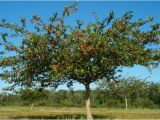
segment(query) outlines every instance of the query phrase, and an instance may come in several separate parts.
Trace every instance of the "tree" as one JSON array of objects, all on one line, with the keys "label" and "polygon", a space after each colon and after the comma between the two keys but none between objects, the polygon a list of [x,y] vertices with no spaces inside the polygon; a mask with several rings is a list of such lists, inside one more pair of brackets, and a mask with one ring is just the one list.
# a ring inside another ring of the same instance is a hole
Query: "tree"
[{"label": "tree", "polygon": [[107,90],[105,91],[107,91],[114,95],[117,95],[123,98],[125,103],[125,108],[127,111],[128,107],[128,99],[130,95],[134,92],[131,86],[132,86],[131,81],[130,79],[122,79],[117,82],[113,81],[108,82],[108,83],[103,85],[103,88]]},{"label": "tree", "polygon": [[90,107],[90,84],[100,79],[105,78],[109,80],[115,77],[115,73],[117,73],[119,67],[125,67],[123,66],[131,67],[137,64],[145,66],[149,65],[152,62],[158,59],[158,54],[153,54],[156,51],[147,47],[148,45],[152,45],[159,44],[159,24],[153,25],[149,31],[145,32],[140,30],[141,26],[145,25],[147,23],[152,21],[152,18],[149,17],[148,19],[143,21],[141,19],[136,22],[131,21],[132,16],[132,12],[128,12],[120,18],[115,19],[112,11],[107,18],[101,21],[96,17],[96,23],[90,24],[84,28],[80,28],[82,23],[79,20],[77,29],[73,30],[67,40],[64,41],[59,44],[59,48],[55,62],[56,63],[52,63],[57,66],[53,71],[73,81],[77,81],[85,86],[86,96],[87,119],[92,119]]},{"label": "tree", "polygon": [[[71,14],[70,13],[78,11],[75,4],[65,7],[62,15],[60,17],[57,12],[52,15],[49,20],[49,24],[44,23],[39,16],[33,16],[33,19],[31,21],[34,25],[36,32],[32,32],[26,29],[26,21],[23,17],[21,20],[22,25],[12,24],[6,20],[2,19],[0,23],[0,27],[11,30],[13,34],[11,36],[6,33],[1,33],[3,41],[1,43],[4,47],[4,51],[0,52],[4,55],[4,52],[9,51],[16,52],[10,56],[6,56],[2,55],[2,60],[1,58],[0,65],[3,68],[7,66],[10,68],[3,71],[1,78],[16,85],[18,84],[21,85],[39,86],[46,87],[48,86],[55,87],[62,83],[67,83],[71,86],[73,81],[77,81],[85,86],[86,95],[86,99],[87,119],[92,119],[91,111],[90,106],[90,84],[100,79],[105,78],[109,80],[115,77],[115,73],[119,70],[119,67],[124,66],[131,67],[137,64],[141,65],[146,66],[155,61],[159,59],[159,55],[155,54],[155,50],[148,48],[148,45],[152,45],[159,44],[159,31],[160,25],[156,24],[152,25],[150,30],[146,32],[145,31],[141,31],[141,27],[150,22],[154,20],[151,16],[146,20],[139,19],[139,20],[135,22],[131,21],[132,16],[132,12],[128,12],[124,14],[121,18],[115,18],[113,12],[110,12],[108,16],[101,20],[99,20],[95,13],[94,15],[96,19],[95,23],[91,23],[83,27],[82,28],[83,22],[78,19],[76,27],[64,25],[65,17]],[[13,44],[6,38],[11,37],[15,37],[20,36],[22,40],[22,43],[19,47]]]},{"label": "tree", "polygon": [[148,91],[148,96],[150,100],[154,101],[154,103],[156,103],[159,107],[160,105],[160,83],[156,83],[152,82],[148,85],[148,89],[147,93]]},{"label": "tree", "polygon": [[17,93],[21,98],[23,101],[28,102],[29,102],[30,105],[31,103],[31,110],[32,110],[34,106],[34,102],[35,103],[38,101],[43,100],[47,100],[50,96],[50,95],[49,91],[40,89],[34,89],[24,88],[26,89],[21,89],[18,91],[17,92]]},{"label": "tree", "polygon": [[71,99],[74,99],[74,92],[72,87],[71,87],[67,90],[66,97],[67,95],[68,106],[71,107],[72,105],[73,100]]},{"label": "tree", "polygon": [[146,98],[148,93],[145,91],[147,91],[149,86],[149,82],[146,81],[141,79],[133,78],[132,82],[131,85],[132,83],[132,88],[134,92],[133,94],[133,98],[138,99],[141,97],[142,98]]},{"label": "tree", "polygon": [[127,111],[128,107],[128,100],[130,99],[134,100],[132,99],[136,99],[138,98],[139,100],[140,95],[143,96],[147,90],[147,86],[148,86],[147,82],[143,81],[145,80],[134,78],[136,77],[131,77],[127,78],[118,78],[120,79],[110,81],[106,83],[106,81],[103,81],[99,82],[99,88],[102,89],[107,92],[114,96],[119,96],[119,97],[124,99],[125,104],[125,108]]}]

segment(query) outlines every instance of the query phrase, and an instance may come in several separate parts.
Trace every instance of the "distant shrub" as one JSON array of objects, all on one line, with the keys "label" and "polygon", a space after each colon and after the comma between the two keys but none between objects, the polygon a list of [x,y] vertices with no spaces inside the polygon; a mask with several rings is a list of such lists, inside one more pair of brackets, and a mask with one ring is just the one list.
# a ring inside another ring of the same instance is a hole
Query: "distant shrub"
[{"label": "distant shrub", "polygon": [[153,101],[148,99],[140,98],[141,99],[136,99],[133,104],[135,104],[133,105],[137,108],[156,108],[156,106]]},{"label": "distant shrub", "polygon": [[49,105],[48,101],[42,100],[38,101],[35,103],[35,106],[48,106]]},{"label": "distant shrub", "polygon": [[92,107],[104,107],[113,108],[117,108],[118,106],[118,108],[123,106],[122,105],[120,101],[121,100],[111,99],[107,99],[106,101],[101,104],[97,103],[92,105]]}]

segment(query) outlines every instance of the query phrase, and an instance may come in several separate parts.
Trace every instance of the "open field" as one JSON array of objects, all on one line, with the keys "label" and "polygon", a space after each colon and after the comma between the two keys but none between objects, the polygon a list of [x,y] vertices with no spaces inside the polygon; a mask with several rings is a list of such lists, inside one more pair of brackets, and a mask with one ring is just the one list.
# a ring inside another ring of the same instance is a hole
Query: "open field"
[{"label": "open field", "polygon": [[[85,108],[62,108],[44,107],[34,107],[32,111],[30,108],[31,107],[0,107],[0,118],[2,119],[13,118],[11,119],[18,118],[29,118],[33,119],[36,118],[43,119],[41,118],[48,119],[46,118],[53,119],[62,119],[60,118],[67,119],[76,119],[74,118],[84,119],[85,117]],[[116,109],[98,108],[92,108],[92,110],[94,118],[106,118],[113,119],[160,119],[160,109],[130,109],[126,111],[127,110],[120,109]]]}]

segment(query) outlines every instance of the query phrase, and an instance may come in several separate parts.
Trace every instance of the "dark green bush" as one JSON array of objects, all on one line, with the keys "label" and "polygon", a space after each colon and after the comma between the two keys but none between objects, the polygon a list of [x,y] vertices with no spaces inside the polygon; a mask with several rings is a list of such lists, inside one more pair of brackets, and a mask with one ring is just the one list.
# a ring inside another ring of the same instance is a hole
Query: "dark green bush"
[{"label": "dark green bush", "polygon": [[150,99],[138,98],[140,99],[136,99],[133,104],[136,108],[156,108],[156,106],[153,101],[149,100]]}]

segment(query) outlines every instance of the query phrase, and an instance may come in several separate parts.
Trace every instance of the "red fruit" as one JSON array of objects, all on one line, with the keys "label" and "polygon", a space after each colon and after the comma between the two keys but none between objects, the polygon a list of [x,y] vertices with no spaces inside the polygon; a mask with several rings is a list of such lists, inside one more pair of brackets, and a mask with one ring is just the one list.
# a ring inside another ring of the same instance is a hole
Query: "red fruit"
[{"label": "red fruit", "polygon": [[50,33],[50,30],[48,28],[47,32]]},{"label": "red fruit", "polygon": [[77,36],[81,36],[82,35],[80,31],[76,31],[75,33]]},{"label": "red fruit", "polygon": [[55,49],[55,46],[52,46],[53,49]]},{"label": "red fruit", "polygon": [[55,22],[57,20],[53,19],[52,22]]},{"label": "red fruit", "polygon": [[21,74],[24,75],[24,71],[22,71]]},{"label": "red fruit", "polygon": [[144,41],[147,39],[144,37],[142,37],[141,40]]},{"label": "red fruit", "polygon": [[38,25],[40,25],[40,22],[38,21],[35,23]]},{"label": "red fruit", "polygon": [[95,50],[93,48],[92,53],[93,54],[95,54]]},{"label": "red fruit", "polygon": [[98,50],[100,48],[97,44],[96,49]]},{"label": "red fruit", "polygon": [[18,75],[18,69],[16,72],[16,75]]},{"label": "red fruit", "polygon": [[29,32],[27,32],[28,37],[31,33]]},{"label": "red fruit", "polygon": [[11,46],[10,50],[16,50],[16,48],[12,46]]},{"label": "red fruit", "polygon": [[61,49],[64,49],[64,46],[61,46]]},{"label": "red fruit", "polygon": [[110,33],[112,32],[112,29],[108,29],[107,32]]},{"label": "red fruit", "polygon": [[36,58],[36,55],[34,53],[32,57],[35,58]]},{"label": "red fruit", "polygon": [[55,68],[53,69],[58,69],[58,66],[60,65],[56,64],[52,66]]},{"label": "red fruit", "polygon": [[82,61],[83,59],[83,57],[79,57],[81,58],[78,60]]},{"label": "red fruit", "polygon": [[60,79],[63,75],[62,71],[60,74],[59,72],[59,74]]},{"label": "red fruit", "polygon": [[82,43],[81,45],[85,47],[89,46],[88,45],[87,43]]},{"label": "red fruit", "polygon": [[54,43],[55,41],[55,39],[53,39],[52,38],[51,43]]},{"label": "red fruit", "polygon": [[46,26],[43,27],[45,28],[43,29],[48,30],[48,27]]},{"label": "red fruit", "polygon": [[[50,29],[53,29],[55,27],[52,25],[51,24]],[[55,20],[54,19],[54,21],[55,21]]]},{"label": "red fruit", "polygon": [[80,52],[83,53],[84,51],[83,47],[82,49],[81,47]]},{"label": "red fruit", "polygon": [[94,34],[90,34],[89,37],[94,38],[96,36]]},{"label": "red fruit", "polygon": [[83,30],[84,33],[88,32],[86,31],[88,30]]}]

